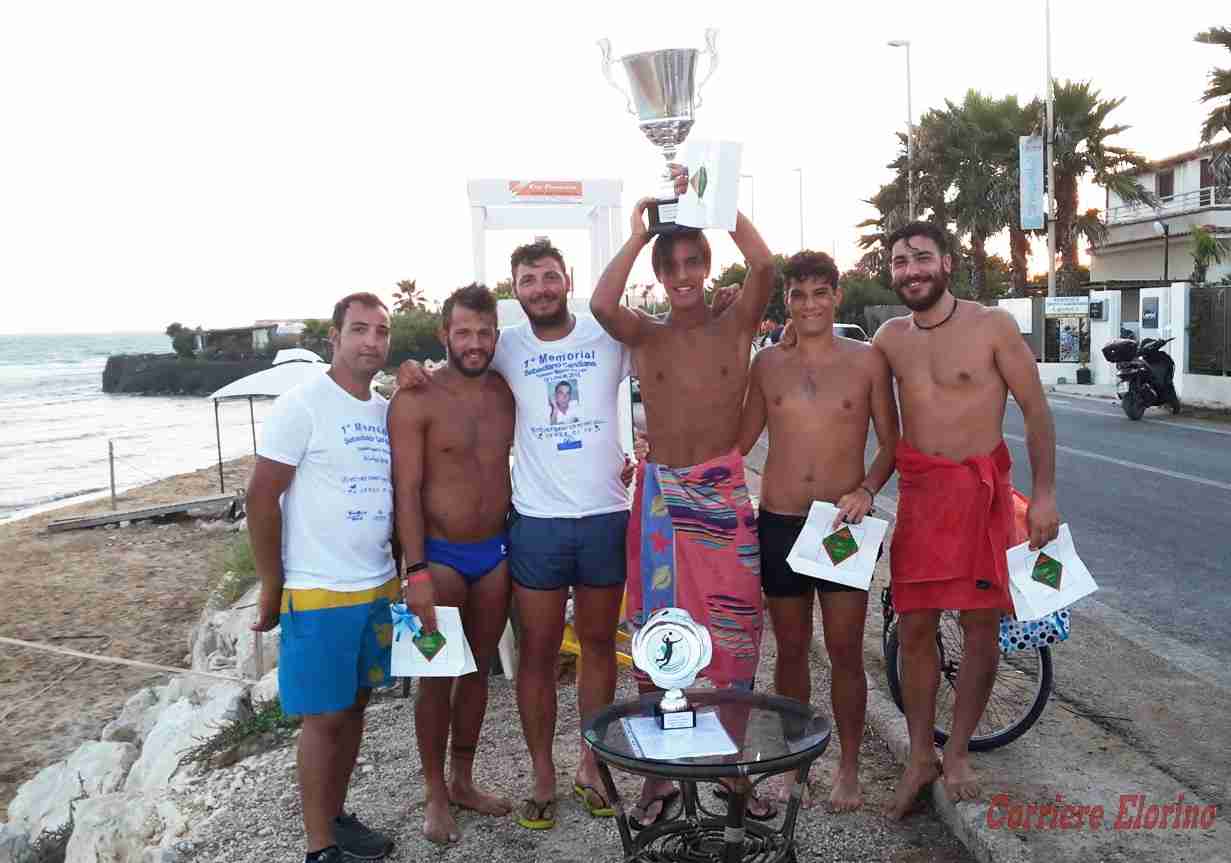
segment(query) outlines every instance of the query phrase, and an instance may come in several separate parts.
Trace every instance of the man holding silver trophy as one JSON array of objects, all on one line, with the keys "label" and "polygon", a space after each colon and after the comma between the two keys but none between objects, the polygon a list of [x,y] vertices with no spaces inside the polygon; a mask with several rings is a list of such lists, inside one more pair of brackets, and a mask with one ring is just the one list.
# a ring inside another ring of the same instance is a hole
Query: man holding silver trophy
[{"label": "man holding silver trophy", "polygon": [[[682,608],[711,633],[712,659],[704,673],[715,685],[751,687],[757,669],[763,621],[756,515],[746,485],[738,441],[752,346],[775,283],[771,251],[750,221],[734,207],[732,238],[747,263],[747,277],[737,301],[719,314],[706,301],[704,289],[711,265],[710,245],[701,231],[675,222],[676,201],[642,198],[633,210],[630,236],[599,279],[591,299],[592,314],[613,337],[633,350],[651,445],[649,460],[639,465],[627,542],[627,613],[634,626],[641,626],[660,608]],[[690,176],[689,169],[672,161],[693,123],[696,50],[665,50],[622,57],[632,91],[628,104],[648,138],[664,152],[675,194],[703,198],[711,181],[709,201],[732,197],[739,173]],[[672,309],[663,319],[620,305],[634,263],[650,241],[653,272],[665,289]],[[658,821],[678,792],[667,782],[647,780],[633,815],[638,827]],[[753,797],[749,802],[748,817],[764,819],[775,816],[773,804]],[[713,72],[715,30],[706,34]],[[653,687],[643,673],[637,679],[643,691]],[[610,46],[603,41],[605,69],[610,66]],[[647,226],[647,210],[657,214]]]}]

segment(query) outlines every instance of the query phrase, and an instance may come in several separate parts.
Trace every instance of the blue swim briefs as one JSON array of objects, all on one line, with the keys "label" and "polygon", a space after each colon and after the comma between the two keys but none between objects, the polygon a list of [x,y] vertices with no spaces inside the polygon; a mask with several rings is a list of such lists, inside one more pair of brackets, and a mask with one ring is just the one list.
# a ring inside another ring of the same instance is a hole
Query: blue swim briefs
[{"label": "blue swim briefs", "polygon": [[482,577],[497,567],[508,555],[508,537],[503,533],[486,540],[474,543],[455,543],[440,539],[430,538],[425,539],[425,557],[428,562],[440,564],[450,567],[462,575],[468,586],[474,584]]}]

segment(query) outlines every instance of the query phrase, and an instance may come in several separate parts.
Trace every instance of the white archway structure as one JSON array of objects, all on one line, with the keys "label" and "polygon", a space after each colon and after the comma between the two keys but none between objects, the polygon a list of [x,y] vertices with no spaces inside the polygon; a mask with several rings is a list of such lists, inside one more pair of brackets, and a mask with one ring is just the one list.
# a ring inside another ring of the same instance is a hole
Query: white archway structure
[{"label": "white archway structure", "polygon": [[[534,231],[554,229],[583,229],[588,231],[590,243],[591,278],[596,281],[623,240],[621,198],[623,181],[610,179],[554,180],[473,179],[467,183],[472,221],[472,244],[475,282],[486,283],[486,235],[489,230],[511,230]],[[628,381],[621,384],[619,395],[621,432],[620,437],[626,451],[631,455],[633,438],[631,390]],[[499,325],[503,327],[518,324],[526,318],[516,300],[501,300],[499,304]],[[574,312],[588,313],[588,291],[580,297],[574,284],[570,306]]]},{"label": "white archway structure", "polygon": [[490,230],[584,229],[589,231],[591,278],[596,280],[622,241],[621,203],[622,181],[609,179],[595,179],[548,181],[530,181],[503,179],[477,179],[467,182],[471,213],[475,282],[486,283],[486,233]]}]

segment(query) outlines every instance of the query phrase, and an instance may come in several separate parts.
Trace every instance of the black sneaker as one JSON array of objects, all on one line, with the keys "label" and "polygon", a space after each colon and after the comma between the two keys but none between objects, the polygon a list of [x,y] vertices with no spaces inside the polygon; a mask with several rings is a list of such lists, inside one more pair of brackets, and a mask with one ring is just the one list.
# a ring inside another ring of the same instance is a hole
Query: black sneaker
[{"label": "black sneaker", "polygon": [[[327,848],[318,853],[314,859],[315,863],[345,863],[346,858],[342,851],[335,845]],[[305,863],[307,863],[308,856],[305,856]]]},{"label": "black sneaker", "polygon": [[350,858],[361,860],[381,860],[394,848],[394,842],[387,835],[371,829],[364,825],[352,814],[344,814],[334,819],[333,826],[336,844]]}]

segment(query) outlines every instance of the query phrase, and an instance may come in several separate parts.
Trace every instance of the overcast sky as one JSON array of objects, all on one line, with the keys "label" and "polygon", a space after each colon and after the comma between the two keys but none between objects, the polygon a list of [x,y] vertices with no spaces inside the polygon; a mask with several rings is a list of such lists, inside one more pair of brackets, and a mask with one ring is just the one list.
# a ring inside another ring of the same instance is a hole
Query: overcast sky
[{"label": "overcast sky", "polygon": [[[1013,92],[1024,102],[1041,93],[1044,77],[1043,1],[824,3],[535,3],[71,2],[42,1],[0,4],[0,283],[6,300],[1,332],[75,332],[160,329],[173,320],[210,327],[281,317],[326,317],[338,296],[360,289],[388,296],[397,280],[412,277],[436,300],[473,278],[467,178],[555,179],[616,178],[624,182],[625,212],[641,194],[653,193],[661,160],[601,76],[597,38],[611,37],[616,55],[661,47],[703,47],[706,26],[719,27],[720,66],[707,86],[693,136],[742,140],[745,172],[754,175],[755,219],[774,251],[795,252],[800,244],[797,166],[803,171],[805,245],[836,253],[844,269],[858,259],[856,223],[874,213],[863,201],[883,183],[906,112],[905,51],[885,46],[888,39],[911,39],[914,116],[974,87],[996,97]],[[1198,102],[1210,67],[1231,65],[1231,54],[1192,42],[1195,32],[1226,23],[1211,0],[1176,0],[1137,14],[1124,3],[1053,0],[1053,74],[1092,81],[1108,96],[1128,97],[1112,119],[1134,126],[1119,139],[1152,159],[1194,148],[1205,109]],[[551,232],[576,269],[578,293],[587,295],[593,282],[585,233]],[[536,232],[491,234],[488,243],[488,281],[505,276],[509,251]],[[726,235],[715,238],[715,272],[737,255]],[[651,280],[646,259],[633,278]]]}]

